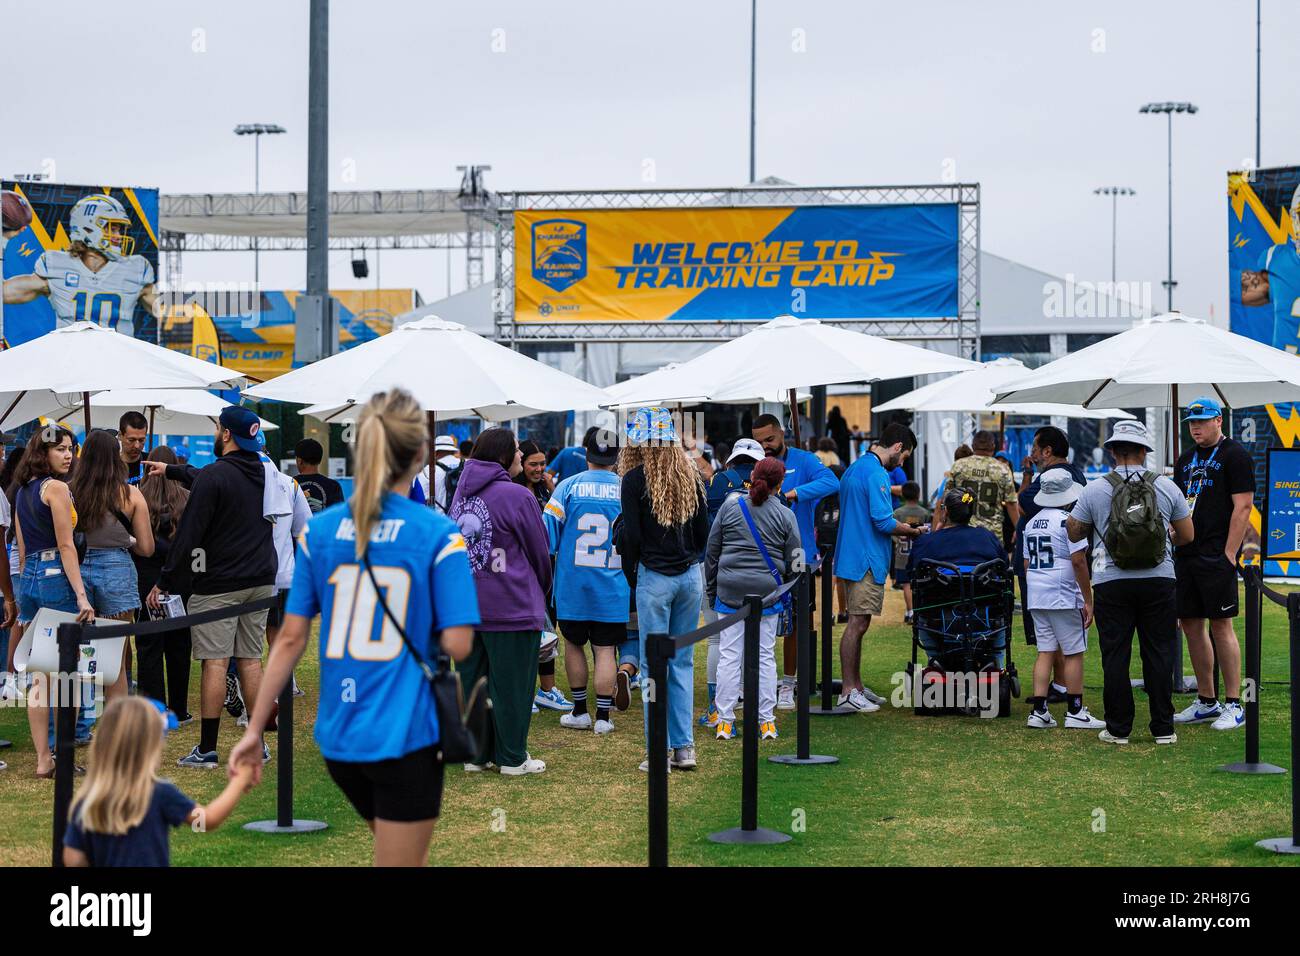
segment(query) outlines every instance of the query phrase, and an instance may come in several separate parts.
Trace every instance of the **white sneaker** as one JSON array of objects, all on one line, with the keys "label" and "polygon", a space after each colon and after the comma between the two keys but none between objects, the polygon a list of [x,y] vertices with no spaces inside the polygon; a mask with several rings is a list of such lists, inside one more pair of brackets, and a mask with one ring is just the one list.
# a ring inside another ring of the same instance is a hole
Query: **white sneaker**
[{"label": "white sneaker", "polygon": [[1207,705],[1201,702],[1199,698],[1191,703],[1188,707],[1174,715],[1173,724],[1185,724],[1209,722],[1216,721],[1223,714],[1223,706],[1216,700],[1213,704]]},{"label": "white sneaker", "polygon": [[692,770],[697,767],[696,754],[696,750],[694,746],[678,747],[673,752],[670,762],[670,766],[685,770]]},{"label": "white sneaker", "polygon": [[16,678],[14,674],[6,671],[0,674],[0,702],[8,700],[18,700],[21,696]]},{"label": "white sneaker", "polygon": [[236,720],[237,727],[248,727],[248,713],[246,709]]},{"label": "white sneaker", "polygon": [[1031,710],[1027,720],[1026,726],[1035,729],[1043,729],[1059,726],[1049,711],[1043,711]]},{"label": "white sneaker", "polygon": [[795,688],[793,684],[783,681],[778,684],[776,710],[789,711],[795,709]]},{"label": "white sneaker", "polygon": [[615,728],[612,720],[597,720],[594,725],[594,733],[597,735],[604,735],[613,732]]},{"label": "white sneaker", "polygon": [[871,713],[880,710],[879,705],[869,700],[861,690],[855,688],[847,695],[841,695],[838,699],[838,706],[847,706],[864,713]]},{"label": "white sneaker", "polygon": [[1161,736],[1155,736],[1155,743],[1159,745],[1171,745],[1176,744],[1178,739],[1176,733],[1170,733],[1172,734]]},{"label": "white sneaker", "polygon": [[1100,740],[1107,743],[1121,745],[1126,745],[1130,742],[1128,737],[1117,737],[1112,735],[1108,729],[1102,729],[1098,735]]},{"label": "white sneaker", "polygon": [[1222,713],[1212,724],[1213,730],[1230,730],[1240,728],[1244,723],[1244,706],[1239,703],[1228,703],[1223,706]]},{"label": "white sneaker", "polygon": [[544,772],[546,768],[546,764],[542,761],[531,757],[530,755],[526,754],[525,759],[520,765],[509,767],[504,766],[500,767],[500,774],[508,776],[517,776]]},{"label": "white sneaker", "polygon": [[1087,707],[1082,707],[1077,714],[1066,713],[1065,726],[1068,729],[1100,729],[1105,727],[1105,721],[1090,714]]},{"label": "white sneaker", "polygon": [[489,761],[484,764],[465,763],[463,765],[465,772],[483,772],[483,771],[495,768],[495,764]]},{"label": "white sneaker", "polygon": [[571,729],[584,730],[591,728],[593,722],[590,713],[584,713],[576,716],[570,713],[563,713],[559,719],[560,726]]},{"label": "white sneaker", "polygon": [[875,693],[870,687],[865,687],[861,690],[864,697],[873,704],[879,705],[884,703],[886,699]]},{"label": "white sneaker", "polygon": [[[648,773],[649,771],[649,759],[648,755],[640,764],[638,768],[639,772]],[[672,751],[670,750],[667,757],[667,769],[670,774],[672,771]]]}]

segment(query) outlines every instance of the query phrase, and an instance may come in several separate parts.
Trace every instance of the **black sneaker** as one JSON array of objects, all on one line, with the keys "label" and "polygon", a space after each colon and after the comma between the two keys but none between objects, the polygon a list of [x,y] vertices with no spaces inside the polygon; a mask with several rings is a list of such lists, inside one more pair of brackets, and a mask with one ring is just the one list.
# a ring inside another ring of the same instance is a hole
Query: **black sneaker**
[{"label": "black sneaker", "polygon": [[1050,685],[1046,700],[1048,704],[1067,702],[1069,698],[1067,693],[1059,691],[1054,685]]},{"label": "black sneaker", "polygon": [[240,691],[237,677],[227,672],[226,679],[226,694],[224,704],[225,709],[231,717],[238,718],[244,714],[244,703]]}]

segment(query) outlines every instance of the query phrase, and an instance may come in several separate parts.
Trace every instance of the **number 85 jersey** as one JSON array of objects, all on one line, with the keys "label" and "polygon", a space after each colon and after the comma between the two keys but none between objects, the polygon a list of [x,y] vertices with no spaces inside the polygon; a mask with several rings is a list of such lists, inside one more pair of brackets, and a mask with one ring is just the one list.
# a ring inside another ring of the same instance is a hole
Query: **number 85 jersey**
[{"label": "number 85 jersey", "polygon": [[56,327],[63,327],[75,321],[88,320],[128,335],[133,335],[136,304],[141,292],[155,281],[154,271],[147,259],[138,255],[108,260],[97,273],[83,264],[81,259],[64,250],[47,250],[38,259],[33,270],[35,275],[46,280],[49,290],[49,300],[56,314]]},{"label": "number 85 jersey", "polygon": [[1068,513],[1059,508],[1047,507],[1037,513],[1025,526],[1023,546],[1028,601],[1027,606],[1030,610],[1059,610],[1082,608],[1083,597],[1075,577],[1071,555],[1088,547],[1087,537],[1077,542],[1070,542],[1066,529]]},{"label": "number 85 jersey", "polygon": [[629,588],[621,569],[621,559],[611,540],[611,531],[615,520],[621,513],[621,479],[612,471],[589,470],[562,480],[556,487],[543,512],[551,550],[556,559],[554,594],[559,619],[623,623],[629,620]]}]

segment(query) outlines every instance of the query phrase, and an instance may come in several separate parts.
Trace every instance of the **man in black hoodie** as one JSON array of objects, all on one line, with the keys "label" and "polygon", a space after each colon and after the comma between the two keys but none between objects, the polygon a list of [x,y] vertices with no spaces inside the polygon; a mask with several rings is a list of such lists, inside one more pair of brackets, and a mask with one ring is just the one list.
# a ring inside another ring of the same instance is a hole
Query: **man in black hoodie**
[{"label": "man in black hoodie", "polygon": [[[168,476],[192,484],[190,497],[172,542],[170,555],[148,600],[149,607],[158,607],[160,594],[190,591],[189,613],[227,607],[272,597],[278,564],[271,523],[263,517],[265,473],[260,456],[259,419],[251,410],[229,405],[222,411],[213,445],[217,461],[199,471],[187,466],[168,466]],[[202,662],[201,693],[201,740],[191,753],[177,762],[181,766],[214,768],[218,765],[216,744],[229,660],[234,657],[247,707],[254,707],[262,676],[261,661],[268,609],[192,627],[194,658]]]}]

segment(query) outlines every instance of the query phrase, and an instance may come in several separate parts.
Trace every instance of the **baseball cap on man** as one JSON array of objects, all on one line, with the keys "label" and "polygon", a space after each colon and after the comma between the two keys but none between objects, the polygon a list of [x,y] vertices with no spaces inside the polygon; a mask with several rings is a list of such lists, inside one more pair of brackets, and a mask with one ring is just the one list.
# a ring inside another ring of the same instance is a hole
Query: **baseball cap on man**
[{"label": "baseball cap on man", "polygon": [[221,428],[229,430],[235,443],[240,449],[253,452],[261,451],[264,443],[260,433],[260,420],[256,414],[249,409],[233,405],[229,405],[222,409],[219,419]]},{"label": "baseball cap on man", "polygon": [[1209,420],[1222,416],[1223,410],[1221,403],[1214,398],[1202,397],[1196,399],[1187,406],[1187,415],[1181,420],[1185,422]]},{"label": "baseball cap on man", "polygon": [[614,434],[602,429],[590,435],[584,443],[587,462],[595,465],[608,466],[616,463],[618,456],[618,446],[610,440]]},{"label": "baseball cap on man", "polygon": [[1045,471],[1040,478],[1040,489],[1034,497],[1034,503],[1042,507],[1059,507],[1077,501],[1082,487],[1074,481],[1070,472],[1063,468],[1055,468]]},{"label": "baseball cap on man", "polygon": [[751,438],[739,438],[733,446],[727,464],[741,457],[747,457],[752,459],[756,462],[761,461],[766,457],[762,444]]},{"label": "baseball cap on man", "polygon": [[1156,449],[1150,438],[1145,424],[1137,420],[1121,420],[1114,425],[1111,435],[1103,444],[1107,447],[1114,443],[1129,443],[1143,447],[1154,453]]}]

